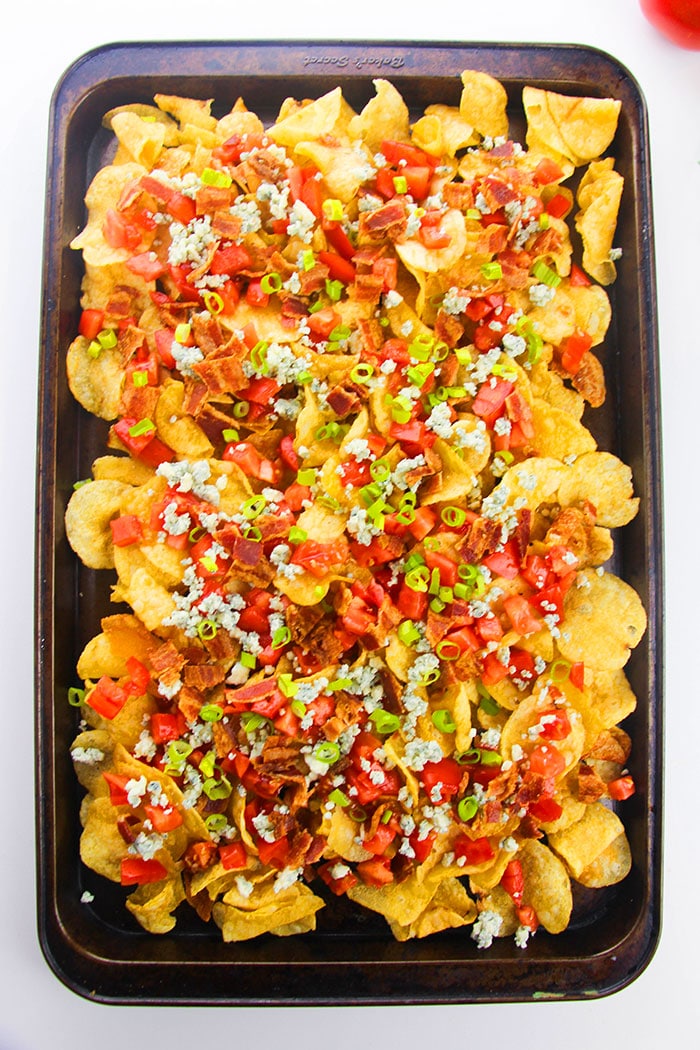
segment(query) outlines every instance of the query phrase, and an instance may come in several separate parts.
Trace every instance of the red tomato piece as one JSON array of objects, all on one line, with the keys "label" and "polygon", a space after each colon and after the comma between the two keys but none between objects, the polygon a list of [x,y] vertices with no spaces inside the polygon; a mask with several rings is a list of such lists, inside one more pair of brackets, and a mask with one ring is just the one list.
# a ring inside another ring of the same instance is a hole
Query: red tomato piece
[{"label": "red tomato piece", "polygon": [[459,835],[454,841],[453,846],[453,850],[457,859],[464,857],[468,866],[477,866],[485,863],[493,859],[495,855],[493,848],[488,838],[483,837],[475,840],[470,839],[467,835]]},{"label": "red tomato piece", "polygon": [[124,547],[140,541],[143,537],[143,532],[141,522],[137,516],[129,514],[118,516],[110,521],[110,527],[112,534],[113,543],[117,546]]},{"label": "red tomato piece", "polygon": [[539,745],[530,753],[529,760],[530,771],[546,778],[557,778],[563,773],[566,767],[566,762],[563,755],[554,745],[548,744]]},{"label": "red tomato piece", "polygon": [[154,858],[147,860],[140,857],[128,857],[121,860],[121,885],[125,886],[138,884],[139,885],[160,881],[167,877],[167,871],[161,862]]}]

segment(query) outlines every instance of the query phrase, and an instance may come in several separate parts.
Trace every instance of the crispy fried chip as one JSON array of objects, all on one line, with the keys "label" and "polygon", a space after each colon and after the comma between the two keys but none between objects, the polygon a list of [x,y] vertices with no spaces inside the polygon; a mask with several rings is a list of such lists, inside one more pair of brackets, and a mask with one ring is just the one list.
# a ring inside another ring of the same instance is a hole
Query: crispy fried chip
[{"label": "crispy fried chip", "polygon": [[639,642],[646,628],[646,615],[638,595],[629,584],[612,574],[588,569],[581,571],[574,587],[567,592],[564,609],[566,628],[558,642],[561,654],[571,661],[583,660],[592,669],[611,670],[622,668],[627,661],[631,651]]},{"label": "crispy fried chip", "polygon": [[459,107],[461,117],[482,136],[496,138],[508,135],[508,120],[506,112],[507,94],[502,84],[484,72],[471,70],[462,72],[461,78],[463,87]]},{"label": "crispy fried chip", "polygon": [[120,513],[122,498],[130,489],[130,485],[114,480],[90,481],[76,489],[69,500],[65,516],[66,537],[71,546],[85,564],[94,569],[114,567],[114,551],[110,521]]}]

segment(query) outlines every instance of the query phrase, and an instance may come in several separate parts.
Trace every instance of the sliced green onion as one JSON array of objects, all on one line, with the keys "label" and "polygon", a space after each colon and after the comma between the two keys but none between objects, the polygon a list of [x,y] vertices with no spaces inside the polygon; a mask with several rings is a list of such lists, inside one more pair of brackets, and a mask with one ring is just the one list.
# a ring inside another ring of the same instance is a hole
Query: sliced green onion
[{"label": "sliced green onion", "polygon": [[155,431],[155,424],[149,419],[145,418],[132,425],[128,430],[129,436],[134,437],[144,436]]},{"label": "sliced green onion", "polygon": [[265,341],[260,339],[250,351],[250,361],[255,370],[265,374],[267,368],[266,361],[266,355],[270,345]]},{"label": "sliced green onion", "polygon": [[393,421],[402,424],[410,421],[412,413],[413,405],[409,398],[401,395],[394,397],[387,395],[386,402],[390,407],[392,417]]},{"label": "sliced green onion", "polygon": [[455,348],[455,355],[458,361],[462,365],[470,365],[472,360],[471,352],[468,346],[464,346]]},{"label": "sliced green onion", "polygon": [[376,524],[379,524],[381,518],[382,522],[384,515],[392,512],[392,507],[386,503],[382,497],[380,497],[367,508],[367,517]]},{"label": "sliced green onion", "polygon": [[137,370],[132,373],[132,380],[134,387],[145,387],[148,383],[148,375],[147,371]]},{"label": "sliced green onion", "polygon": [[412,384],[420,388],[435,371],[435,366],[429,362],[424,362],[412,366],[407,369],[407,375]]},{"label": "sliced green onion", "polygon": [[102,351],[102,348],[97,340],[93,340],[89,343],[87,352],[90,357],[96,360],[100,355]]},{"label": "sliced green onion", "polygon": [[316,480],[316,468],[305,468],[297,471],[297,482],[302,485],[306,486],[310,486],[314,484]]},{"label": "sliced green onion", "polygon": [[212,290],[208,290],[203,293],[202,299],[203,298],[204,305],[208,312],[214,315],[221,313],[224,307],[224,301],[222,297],[218,292]]},{"label": "sliced green onion", "polygon": [[246,651],[242,651],[239,657],[239,661],[241,665],[251,670],[256,668],[257,664],[257,659],[255,655]]},{"label": "sliced green onion", "polygon": [[218,800],[226,798],[230,796],[232,792],[232,786],[225,776],[222,776],[221,780],[217,780],[212,777],[203,782],[202,789],[210,800]]},{"label": "sliced green onion", "polygon": [[292,712],[297,718],[303,719],[307,712],[307,708],[305,703],[298,699],[292,699],[290,706]]},{"label": "sliced green onion", "polygon": [[300,527],[295,525],[290,528],[288,535],[288,539],[290,543],[295,545],[304,542],[308,537],[307,531]]},{"label": "sliced green onion", "polygon": [[250,410],[250,406],[248,402],[244,400],[240,400],[235,403],[233,407],[233,415],[237,418],[245,418],[248,414]]},{"label": "sliced green onion", "polygon": [[506,379],[511,380],[517,379],[518,375],[517,369],[511,361],[502,361],[494,363],[491,369],[493,374]]},{"label": "sliced green onion", "polygon": [[262,726],[268,723],[269,720],[261,714],[254,712],[244,712],[241,716],[241,724],[247,735],[254,732]]},{"label": "sliced green onion", "polygon": [[549,672],[549,677],[552,682],[562,682],[569,678],[571,667],[571,663],[563,658],[558,658],[550,665]]},{"label": "sliced green onion", "polygon": [[404,565],[404,571],[407,572],[416,567],[425,564],[425,558],[418,552],[412,552],[406,559]]},{"label": "sliced green onion", "polygon": [[437,567],[431,570],[429,592],[432,595],[438,595],[440,588],[440,571]]},{"label": "sliced green onion", "polygon": [[271,294],[280,291],[282,287],[282,279],[279,273],[275,272],[271,272],[271,273],[264,275],[261,281],[261,288],[264,293]]},{"label": "sliced green onion", "polygon": [[340,280],[334,280],[326,279],[325,287],[326,293],[331,301],[335,302],[339,301],[342,295],[343,289],[344,286]]},{"label": "sliced green onion", "polygon": [[536,261],[532,268],[532,274],[538,281],[550,287],[555,288],[561,283],[561,277],[545,263],[541,259]]},{"label": "sliced green onion", "polygon": [[405,645],[410,647],[420,640],[420,633],[412,620],[404,620],[398,625],[397,634],[401,642]]},{"label": "sliced green onion", "polygon": [[388,462],[382,459],[371,462],[370,467],[370,474],[375,482],[382,482],[387,480],[391,474],[391,468]]},{"label": "sliced green onion", "polygon": [[293,679],[291,673],[281,673],[277,678],[278,686],[283,695],[288,698],[293,698],[298,691],[299,686]]},{"label": "sliced green onion", "polygon": [[237,442],[239,439],[239,431],[235,429],[231,428],[227,428],[222,431],[222,437],[224,441],[228,443],[233,442]]},{"label": "sliced green onion", "polygon": [[400,727],[400,720],[398,716],[381,708],[376,708],[370,715],[370,719],[374,724],[376,731],[383,735],[387,735],[396,732]]},{"label": "sliced green onion", "polygon": [[460,600],[465,600],[469,598],[472,592],[468,585],[462,582],[457,582],[454,586],[453,591],[456,598]]},{"label": "sliced green onion", "polygon": [[419,336],[408,345],[408,350],[411,357],[420,361],[426,362],[429,358],[435,341],[430,337],[427,343],[425,337]]},{"label": "sliced green onion", "polygon": [[383,824],[388,824],[392,819],[394,815],[392,809],[386,808],[382,814],[380,821]]},{"label": "sliced green onion", "polygon": [[481,265],[480,270],[482,276],[488,280],[497,280],[503,277],[503,273],[501,264],[495,261],[491,261]]},{"label": "sliced green onion", "polygon": [[252,521],[261,515],[264,511],[267,505],[267,501],[265,497],[261,495],[257,495],[250,498],[244,502],[241,508],[241,512],[245,518]]},{"label": "sliced green onion", "polygon": [[350,800],[347,795],[339,789],[335,789],[328,795],[328,800],[335,804],[345,808],[350,805]]},{"label": "sliced green onion", "polygon": [[442,639],[438,644],[435,651],[440,659],[449,661],[456,660],[460,657],[462,650],[460,646],[455,642],[448,639]]},{"label": "sliced green onion", "polygon": [[304,271],[308,271],[312,269],[316,263],[314,252],[309,249],[302,251],[301,260]]},{"label": "sliced green onion", "polygon": [[497,453],[498,458],[500,458],[506,465],[510,465],[514,461],[514,457],[513,453],[508,450],[499,450]]},{"label": "sliced green onion", "polygon": [[360,362],[351,369],[350,374],[350,378],[353,382],[365,385],[374,373],[374,366],[368,363]]},{"label": "sliced green onion", "polygon": [[531,331],[526,338],[528,346],[528,361],[530,364],[534,364],[540,359],[544,344],[542,337],[533,331]]},{"label": "sliced green onion", "polygon": [[478,764],[480,761],[480,757],[481,751],[477,748],[471,748],[455,755],[456,761],[461,765],[465,765]]},{"label": "sliced green onion", "polygon": [[258,543],[262,541],[262,532],[258,527],[250,525],[243,530],[243,537],[250,541]]},{"label": "sliced green onion", "polygon": [[216,635],[218,631],[218,625],[215,621],[208,619],[199,622],[197,626],[197,633],[200,639],[204,641],[213,639]]},{"label": "sliced green onion", "polygon": [[441,510],[441,518],[444,523],[450,527],[461,527],[464,523],[466,519],[466,510],[453,505],[448,505]]},{"label": "sliced green onion", "polygon": [[191,324],[182,322],[175,327],[174,338],[180,345],[186,343],[191,334]]},{"label": "sliced green onion", "polygon": [[447,709],[437,709],[432,712],[431,718],[434,725],[439,731],[450,734],[456,732],[457,727],[451,711]]},{"label": "sliced green onion", "polygon": [[353,683],[351,678],[339,678],[330,682],[327,689],[332,692],[349,689]]},{"label": "sliced green onion", "polygon": [[352,333],[351,329],[348,325],[339,324],[332,329],[328,337],[330,342],[337,342],[348,339]]},{"label": "sliced green onion", "polygon": [[503,761],[502,755],[500,753],[486,749],[480,749],[480,764],[487,766],[501,766]]},{"label": "sliced green onion", "polygon": [[465,211],[466,218],[477,221],[481,221],[482,217],[482,213],[478,209],[474,208],[470,208]]},{"label": "sliced green onion", "polygon": [[393,182],[394,188],[397,194],[406,194],[408,190],[408,185],[406,177],[401,175],[393,176]]},{"label": "sliced green onion", "polygon": [[318,504],[334,511],[340,509],[340,503],[336,498],[326,494],[322,494],[317,497],[316,501]]},{"label": "sliced green onion", "polygon": [[449,354],[450,348],[444,341],[439,341],[433,345],[432,356],[433,360],[440,362],[444,361]]},{"label": "sliced green onion", "polygon": [[420,681],[423,686],[429,686],[439,680],[441,676],[441,672],[439,668],[431,668],[422,674]]},{"label": "sliced green onion", "polygon": [[116,346],[118,341],[116,333],[113,329],[102,329],[97,336],[97,340],[102,348],[103,349],[110,349]]},{"label": "sliced green onion", "polygon": [[219,722],[223,717],[224,713],[222,707],[217,704],[212,703],[203,705],[199,712],[199,717],[206,722]]},{"label": "sliced green onion", "polygon": [[203,184],[223,188],[227,188],[231,186],[233,181],[230,175],[223,171],[207,167],[203,169],[200,177]]},{"label": "sliced green onion", "polygon": [[479,806],[477,800],[472,796],[463,797],[458,804],[457,811],[460,821],[467,822],[473,818],[478,811]]},{"label": "sliced green onion", "polygon": [[205,821],[205,825],[208,831],[212,833],[217,834],[223,831],[227,827],[228,823],[226,816],[222,813],[213,813],[208,816]]},{"label": "sliced green onion", "polygon": [[550,220],[549,216],[547,212],[542,212],[539,217],[538,222],[540,229],[544,230],[549,228],[550,224]]},{"label": "sliced green onion", "polygon": [[427,592],[430,578],[430,570],[426,565],[417,566],[409,571],[405,576],[405,584],[412,590],[421,593]]},{"label": "sliced green onion", "polygon": [[349,812],[349,815],[354,822],[363,823],[367,818],[367,811],[362,807],[358,805],[353,805]]},{"label": "sliced green onion", "polygon": [[178,740],[169,742],[166,752],[166,760],[165,773],[180,772],[186,760],[193,750],[192,745],[183,740]]},{"label": "sliced green onion", "polygon": [[67,697],[70,706],[79,707],[84,703],[85,697],[85,689],[77,687],[69,687]]},{"label": "sliced green onion", "polygon": [[479,707],[488,715],[495,716],[499,714],[501,710],[500,706],[490,694],[481,694],[481,697]]},{"label": "sliced green onion", "polygon": [[323,201],[322,209],[325,217],[328,221],[335,222],[339,222],[343,220],[344,215],[342,202],[340,200],[332,198],[328,198]]},{"label": "sliced green onion", "polygon": [[340,748],[338,744],[332,741],[322,741],[313,749],[313,757],[319,761],[329,765],[337,761],[340,756]]},{"label": "sliced green onion", "polygon": [[445,585],[439,587],[438,595],[439,599],[446,604],[451,604],[454,599],[454,595],[453,588]]},{"label": "sliced green onion", "polygon": [[201,760],[199,767],[199,771],[204,776],[208,778],[213,777],[216,763],[216,754],[215,750],[211,750]]},{"label": "sliced green onion", "polygon": [[287,645],[291,640],[291,632],[289,627],[285,625],[276,629],[272,636],[271,645],[273,649],[280,649]]}]

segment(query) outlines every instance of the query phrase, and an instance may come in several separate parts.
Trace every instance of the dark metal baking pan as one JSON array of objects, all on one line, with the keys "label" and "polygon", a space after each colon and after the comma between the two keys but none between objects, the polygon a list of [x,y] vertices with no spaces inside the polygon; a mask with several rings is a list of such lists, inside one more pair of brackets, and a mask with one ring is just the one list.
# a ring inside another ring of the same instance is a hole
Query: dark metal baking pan
[{"label": "dark metal baking pan", "polygon": [[[46,959],[57,976],[78,994],[113,1004],[381,1004],[498,1002],[602,996],[626,985],[647,966],[659,938],[661,893],[662,559],[659,392],[650,169],[645,104],[634,78],[609,55],[583,46],[297,42],[112,44],[77,59],[61,80],[52,100],[48,162],[39,402],[36,603],[36,755],[39,937]],[[66,385],[64,358],[79,318],[81,259],[68,245],[85,220],[83,198],[91,177],[109,157],[110,137],[100,124],[105,111],[131,101],[149,102],[157,92],[213,99],[223,115],[239,95],[268,122],[286,96],[314,97],[339,84],[357,109],[373,95],[372,78],[382,76],[394,81],[416,116],[431,102],[458,103],[462,69],[481,69],[502,80],[510,95],[513,138],[525,135],[519,96],[525,83],[573,94],[617,97],[622,103],[618,133],[611,149],[626,185],[616,241],[624,251],[617,282],[610,289],[614,317],[604,351],[609,400],[590,423],[601,445],[632,465],[641,514],[617,536],[615,569],[638,590],[649,614],[648,631],[626,668],[640,703],[626,725],[634,741],[631,769],[639,789],[623,810],[633,854],[632,874],[617,887],[580,895],[569,930],[555,937],[540,931],[524,952],[506,939],[481,952],[463,931],[445,932],[424,940],[394,943],[382,919],[349,905],[321,911],[318,931],[300,938],[264,938],[241,944],[223,945],[218,931],[184,915],[172,933],[161,938],[142,932],[123,907],[123,892],[82,867],[78,853],[80,788],[74,778],[68,749],[76,728],[76,712],[66,701],[78,653],[108,609],[109,574],[83,570],[67,545],[62,517],[75,480],[87,475],[93,458],[103,450],[105,427],[75,404]],[[80,903],[85,889],[94,893],[93,903]]]}]

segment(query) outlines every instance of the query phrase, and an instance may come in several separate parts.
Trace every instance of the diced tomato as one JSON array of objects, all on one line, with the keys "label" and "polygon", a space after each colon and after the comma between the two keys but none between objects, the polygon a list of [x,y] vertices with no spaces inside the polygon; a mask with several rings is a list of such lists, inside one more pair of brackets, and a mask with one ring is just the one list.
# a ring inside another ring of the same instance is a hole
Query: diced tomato
[{"label": "diced tomato", "polygon": [[367,605],[364,600],[358,597],[353,597],[345,612],[341,618],[341,622],[344,629],[353,635],[361,636],[367,632],[376,622],[376,613],[371,610]]},{"label": "diced tomato", "polygon": [[546,586],[550,574],[550,570],[546,560],[542,555],[534,554],[530,554],[526,556],[523,566],[520,570],[521,574],[534,590],[540,590]]},{"label": "diced tomato", "polygon": [[[335,895],[340,896],[347,892],[348,889],[357,884],[357,878],[349,868],[346,872],[338,877],[334,874],[340,866],[341,862],[335,861],[330,861],[317,868],[316,872],[319,876]],[[342,867],[344,870],[348,866],[343,864]]]},{"label": "diced tomato", "polygon": [[82,311],[78,327],[78,333],[88,340],[94,340],[97,336],[104,326],[104,311],[96,309],[86,309]]},{"label": "diced tomato", "polygon": [[309,315],[307,319],[307,323],[311,331],[312,336],[319,340],[327,340],[330,334],[341,322],[341,318],[339,314],[329,306]]},{"label": "diced tomato", "polygon": [[503,606],[511,622],[513,629],[523,637],[537,632],[544,626],[542,621],[535,614],[530,603],[524,595],[514,594],[504,599]]},{"label": "diced tomato", "polygon": [[421,506],[416,508],[414,520],[408,526],[408,530],[416,541],[420,542],[431,532],[435,525],[437,520],[437,514],[428,506]]},{"label": "diced tomato", "polygon": [[327,242],[338,254],[347,260],[351,260],[355,254],[356,248],[340,223],[324,223],[323,227]]},{"label": "diced tomato", "polygon": [[555,218],[562,218],[566,216],[571,207],[571,202],[563,193],[557,193],[548,201],[545,207],[547,214]]},{"label": "diced tomato", "polygon": [[535,179],[541,185],[547,185],[560,180],[565,176],[559,165],[551,159],[545,157],[540,161],[535,169]]},{"label": "diced tomato", "polygon": [[262,278],[254,278],[249,281],[245,294],[245,300],[251,306],[258,308],[265,308],[269,305],[270,294],[264,291],[262,287]]},{"label": "diced tomato", "polygon": [[150,729],[151,735],[155,744],[160,745],[180,738],[186,730],[186,723],[180,714],[158,712],[154,712],[151,716]]},{"label": "diced tomato", "polygon": [[535,663],[533,655],[527,650],[516,647],[512,647],[510,651],[508,670],[509,674],[515,679],[519,678],[529,680],[533,679],[535,675]]},{"label": "diced tomato", "polygon": [[427,593],[414,590],[402,582],[396,602],[396,606],[403,616],[412,620],[422,620],[426,616],[429,601],[429,597]]},{"label": "diced tomato", "polygon": [[495,641],[499,641],[503,636],[504,630],[497,616],[493,615],[477,618],[474,623],[474,629],[484,643]]},{"label": "diced tomato", "polygon": [[616,779],[608,783],[608,794],[611,799],[618,801],[625,800],[635,793],[636,788],[632,777],[628,775]]},{"label": "diced tomato", "polygon": [[364,839],[362,843],[362,848],[376,855],[380,855],[384,854],[387,848],[392,842],[396,836],[396,828],[388,824],[384,824],[380,823],[372,837]]},{"label": "diced tomato", "polygon": [[487,686],[494,685],[506,678],[508,674],[508,668],[501,662],[495,650],[486,654],[482,661],[482,667],[481,678],[484,685]]},{"label": "diced tomato", "polygon": [[484,419],[488,426],[492,426],[495,421],[503,410],[507,397],[515,387],[511,381],[503,379],[493,379],[482,384],[471,406],[471,411],[476,415]]},{"label": "diced tomato", "polygon": [[142,696],[146,691],[151,679],[151,675],[147,667],[136,657],[132,655],[126,659],[126,668],[129,675],[129,679],[125,687],[129,695]]},{"label": "diced tomato", "polygon": [[371,886],[380,887],[393,881],[394,877],[390,867],[391,858],[385,857],[374,857],[370,859],[362,861],[356,866],[357,873],[365,884]]},{"label": "diced tomato", "polygon": [[226,446],[222,454],[222,459],[236,463],[247,476],[271,483],[277,483],[280,475],[279,469],[271,460],[264,458],[254,446],[248,442],[232,442]]},{"label": "diced tomato", "polygon": [[171,831],[180,826],[183,822],[183,818],[180,812],[175,806],[164,807],[148,804],[144,804],[144,810],[156,833],[163,834]]},{"label": "diced tomato", "polygon": [[543,823],[550,823],[557,820],[561,817],[563,810],[560,804],[555,801],[554,798],[545,796],[529,804],[528,811],[535,819]]},{"label": "diced tomato", "polygon": [[576,264],[572,262],[569,277],[569,281],[572,287],[579,287],[590,286],[592,282],[583,270]]},{"label": "diced tomato", "polygon": [[107,676],[102,676],[98,681],[93,690],[86,696],[86,703],[103,717],[109,720],[113,719],[121,710],[128,698],[128,694],[124,688],[120,686]]},{"label": "diced tomato", "polygon": [[402,169],[405,165],[413,166],[422,166],[435,167],[437,159],[416,146],[411,144],[394,140],[383,140],[380,147],[380,151],[389,164],[396,166],[401,165]]},{"label": "diced tomato", "polygon": [[561,740],[566,738],[571,732],[571,725],[566,711],[562,708],[555,707],[543,712],[540,716],[540,723],[542,727],[540,731],[540,737],[547,740]]},{"label": "diced tomato", "polygon": [[128,223],[122,215],[113,209],[107,209],[102,229],[103,235],[110,247],[117,249],[126,249],[134,252],[140,245],[142,238],[141,231],[135,226]]},{"label": "diced tomato", "polygon": [[155,281],[166,272],[166,266],[153,251],[148,251],[131,256],[126,262],[126,267],[133,273],[141,277],[146,281]]},{"label": "diced tomato", "polygon": [[553,744],[543,744],[538,746],[529,754],[529,765],[530,771],[546,778],[557,778],[563,773],[566,767],[566,760],[559,750]]},{"label": "diced tomato", "polygon": [[443,641],[451,643],[459,647],[461,654],[469,652],[474,652],[481,648],[478,637],[472,627],[466,624],[458,629],[448,632],[444,637]]},{"label": "diced tomato", "polygon": [[421,864],[427,859],[437,838],[437,833],[434,831],[430,831],[423,837],[420,836],[420,830],[418,826],[409,836],[409,843],[413,850],[416,863]]},{"label": "diced tomato", "polygon": [[143,537],[143,530],[139,518],[131,514],[125,514],[113,519],[110,522],[113,543],[117,546],[124,547],[140,541]]},{"label": "diced tomato", "polygon": [[346,258],[336,252],[322,251],[318,251],[317,256],[318,260],[328,268],[331,279],[338,280],[345,284],[352,284],[356,276],[356,270],[352,263]]},{"label": "diced tomato", "polygon": [[334,567],[343,564],[347,556],[347,547],[344,541],[339,541],[331,543],[321,543],[310,540],[305,540],[297,545],[291,558],[291,562],[301,566],[313,575],[320,578],[326,575]]},{"label": "diced tomato", "polygon": [[438,804],[449,800],[457,794],[464,772],[463,768],[453,759],[448,756],[437,762],[427,762],[419,774],[419,778],[426,793],[433,803]]},{"label": "diced tomato", "polygon": [[518,907],[522,903],[522,899],[524,887],[524,879],[521,862],[516,858],[507,864],[502,877],[500,884]]},{"label": "diced tomato", "polygon": [[482,559],[482,563],[495,575],[507,579],[513,579],[518,576],[520,569],[520,560],[518,551],[514,541],[509,539],[506,543],[502,551],[496,551]]},{"label": "diced tomato", "polygon": [[193,199],[178,191],[174,191],[170,196],[166,204],[166,209],[175,220],[183,225],[188,225],[196,216],[196,204]]},{"label": "diced tomato", "polygon": [[237,396],[254,404],[269,406],[281,389],[279,382],[275,379],[271,377],[260,377],[251,380],[247,387],[238,392]]},{"label": "diced tomato", "polygon": [[456,562],[447,555],[439,551],[434,551],[425,549],[424,556],[426,564],[431,570],[438,569],[441,583],[444,586],[453,587],[458,579],[458,567]]},{"label": "diced tomato", "polygon": [[370,467],[368,461],[359,461],[352,459],[345,462],[340,466],[342,482],[343,486],[348,485],[355,487],[359,487],[367,484],[370,479]]},{"label": "diced tomato", "polygon": [[163,366],[172,370],[176,369],[177,363],[175,358],[172,353],[172,345],[174,341],[174,330],[167,328],[156,330],[154,334],[156,349],[156,353]]},{"label": "diced tomato", "polygon": [[214,275],[226,275],[233,276],[251,267],[252,259],[249,253],[242,245],[231,244],[224,247],[217,248],[212,257],[208,272]]},{"label": "diced tomato", "polygon": [[222,866],[226,870],[234,870],[245,868],[248,863],[248,855],[245,846],[241,840],[228,843],[220,843],[218,848],[219,852],[219,856]]},{"label": "diced tomato", "polygon": [[305,179],[302,184],[300,192],[300,199],[310,210],[319,221],[323,218],[323,203],[325,196],[320,180],[313,176]]},{"label": "diced tomato", "polygon": [[573,686],[582,692],[584,688],[584,662],[576,662],[571,665],[569,673],[569,680]]},{"label": "diced tomato", "polygon": [[457,859],[464,857],[465,861],[468,866],[479,866],[493,859],[495,855],[493,848],[488,838],[484,837],[473,840],[466,835],[462,834],[455,839],[452,848]]},{"label": "diced tomato", "polygon": [[561,345],[561,362],[562,366],[569,374],[574,375],[578,372],[583,356],[592,345],[592,337],[587,333],[577,328],[572,334],[567,337]]},{"label": "diced tomato", "polygon": [[282,837],[270,843],[260,838],[256,843],[260,859],[263,864],[269,864],[281,870],[285,865],[287,856],[289,855],[290,845],[287,835],[283,835]]},{"label": "diced tomato", "polygon": [[110,800],[113,806],[128,805],[128,794],[126,789],[126,785],[131,778],[130,776],[111,773],[106,771],[101,773],[109,788]]},{"label": "diced tomato", "polygon": [[138,884],[139,885],[161,881],[167,877],[167,870],[161,862],[154,858],[146,860],[140,857],[126,857],[121,862],[121,885],[125,886]]},{"label": "diced tomato", "polygon": [[294,481],[284,492],[285,501],[291,510],[296,513],[301,511],[305,502],[310,501],[312,495],[310,487]]}]

